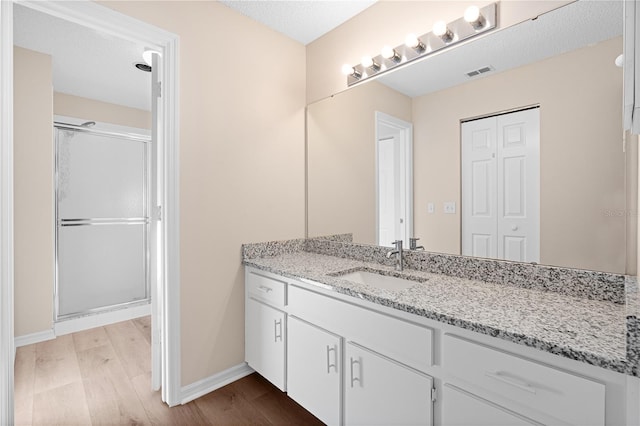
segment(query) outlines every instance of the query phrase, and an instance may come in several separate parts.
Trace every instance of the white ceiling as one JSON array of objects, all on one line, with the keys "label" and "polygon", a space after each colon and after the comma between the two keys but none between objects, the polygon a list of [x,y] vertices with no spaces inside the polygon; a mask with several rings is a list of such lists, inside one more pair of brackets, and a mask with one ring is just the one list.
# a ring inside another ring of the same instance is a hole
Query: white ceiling
[{"label": "white ceiling", "polygon": [[[150,74],[137,70],[132,64],[142,61],[142,53],[145,47],[91,30],[81,25],[50,16],[16,3],[14,10],[14,45],[51,55],[53,64],[53,85],[55,91],[150,111],[151,103]],[[250,1],[224,0],[226,5],[306,45],[375,3],[375,0],[314,0],[280,1],[274,0]]]},{"label": "white ceiling", "polygon": [[315,40],[361,12],[375,3],[376,0],[308,0],[287,1],[267,0],[258,1],[248,0],[220,0],[220,2],[253,19],[305,45]]},{"label": "white ceiling", "polygon": [[133,43],[89,29],[83,26],[36,11],[27,7],[16,4],[14,8],[14,45],[51,55],[53,67],[53,85],[55,91],[150,111],[151,103],[151,74],[138,70],[132,65],[136,62],[142,62],[142,54],[145,46],[138,46]]},{"label": "white ceiling", "polygon": [[[419,96],[471,81],[465,73],[491,65],[495,70],[474,78],[480,78],[538,61],[622,35],[623,27],[623,8],[621,0],[605,1],[597,0],[582,0],[562,7],[535,19],[489,34],[484,37],[433,56],[411,65],[380,76],[378,81],[394,89],[411,97]],[[615,56],[610,62],[613,67]]]},{"label": "white ceiling", "polygon": [[[379,81],[411,97],[439,90],[469,81],[465,73],[489,65],[495,68],[489,75],[621,35],[622,29],[622,1],[588,1],[582,0],[516,26],[492,33],[482,38],[435,55],[379,77]],[[53,84],[56,91],[146,110],[150,110],[150,74],[134,69],[133,62],[140,62],[144,46],[139,46],[33,10],[18,4],[14,7],[14,36],[16,45],[51,55],[53,59]],[[225,4],[305,44],[329,31],[371,5],[375,1],[243,1],[223,0]]]}]

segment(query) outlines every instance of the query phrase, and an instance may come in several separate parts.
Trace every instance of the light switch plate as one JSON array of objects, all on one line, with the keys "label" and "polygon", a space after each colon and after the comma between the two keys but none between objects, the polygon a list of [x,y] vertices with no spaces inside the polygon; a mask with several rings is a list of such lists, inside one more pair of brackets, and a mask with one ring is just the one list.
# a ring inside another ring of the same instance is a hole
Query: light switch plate
[{"label": "light switch plate", "polygon": [[455,214],[456,212],[456,203],[454,202],[444,202],[444,213],[447,214]]},{"label": "light switch plate", "polygon": [[435,204],[433,202],[429,202],[427,206],[427,209],[428,213],[432,214],[435,213]]}]

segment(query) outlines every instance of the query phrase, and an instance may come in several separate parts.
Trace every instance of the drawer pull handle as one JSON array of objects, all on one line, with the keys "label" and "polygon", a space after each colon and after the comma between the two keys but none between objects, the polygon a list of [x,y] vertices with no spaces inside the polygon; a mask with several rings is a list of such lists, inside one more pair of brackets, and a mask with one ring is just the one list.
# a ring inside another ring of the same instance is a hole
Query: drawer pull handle
[{"label": "drawer pull handle", "polygon": [[282,321],[283,320],[279,319],[278,320],[274,320],[274,340],[277,344],[278,340],[282,341]]},{"label": "drawer pull handle", "polygon": [[273,291],[273,289],[269,287],[261,285],[257,289],[265,293],[269,293],[269,292]]},{"label": "drawer pull handle", "polygon": [[350,382],[351,388],[353,388],[355,382],[360,382],[361,385],[362,383],[359,377],[355,377],[354,372],[354,364],[356,364],[360,365],[360,361],[355,359],[352,356],[350,359]]},{"label": "drawer pull handle", "polygon": [[[329,345],[326,346],[327,366],[327,373],[329,374],[332,366],[337,373],[337,353],[336,348]],[[333,360],[333,364],[330,360],[330,356],[331,352],[334,352]]]},{"label": "drawer pull handle", "polygon": [[526,382],[515,378],[506,376],[498,372],[485,372],[485,375],[490,378],[518,388],[531,393],[536,394],[536,389]]}]

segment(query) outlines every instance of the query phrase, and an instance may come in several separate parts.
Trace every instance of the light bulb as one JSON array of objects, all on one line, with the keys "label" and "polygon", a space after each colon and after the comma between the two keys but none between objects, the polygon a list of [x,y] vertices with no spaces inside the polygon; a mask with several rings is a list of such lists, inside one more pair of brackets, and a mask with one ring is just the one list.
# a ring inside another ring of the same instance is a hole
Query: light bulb
[{"label": "light bulb", "polygon": [[447,24],[443,21],[437,21],[434,25],[432,30],[433,34],[441,38],[444,43],[448,43],[452,41],[454,37],[453,33],[451,31],[447,26]]},{"label": "light bulb", "polygon": [[361,78],[362,77],[362,73],[360,72],[352,66],[348,64],[344,64],[342,67],[342,73],[347,76],[352,76],[357,79]]},{"label": "light bulb", "polygon": [[395,49],[394,49],[389,46],[384,46],[381,51],[381,55],[386,59],[392,59],[396,54]]},{"label": "light bulb", "polygon": [[464,17],[465,21],[469,23],[475,30],[481,30],[485,25],[486,21],[484,17],[480,12],[480,9],[476,6],[470,6],[465,10]]},{"label": "light bulb", "polygon": [[352,74],[354,73],[354,69],[352,66],[348,64],[344,64],[342,67],[342,73],[347,76]]},{"label": "light bulb", "polygon": [[475,6],[470,6],[465,10],[464,17],[465,21],[469,23],[471,23],[477,20],[480,15],[479,7]]},{"label": "light bulb", "polygon": [[363,56],[361,60],[361,65],[365,68],[373,67],[374,63],[373,59],[369,56]]},{"label": "light bulb", "polygon": [[439,21],[434,24],[434,25],[432,30],[434,34],[435,35],[439,37],[440,37],[446,33],[447,29],[446,23],[443,21]]},{"label": "light bulb", "polygon": [[405,44],[406,46],[411,48],[415,48],[419,45],[420,41],[419,40],[415,34],[408,34],[405,40]]},{"label": "light bulb", "polygon": [[405,44],[406,46],[415,50],[419,52],[423,52],[425,49],[425,45],[419,40],[415,34],[408,34],[405,40]]},{"label": "light bulb", "polygon": [[382,50],[381,51],[381,56],[387,60],[391,60],[395,62],[400,62],[401,58],[397,51],[389,46],[384,46]]},{"label": "light bulb", "polygon": [[152,66],[152,58],[153,54],[158,54],[160,57],[160,52],[154,50],[148,49],[147,49],[143,51],[142,56],[144,61],[147,65]]}]

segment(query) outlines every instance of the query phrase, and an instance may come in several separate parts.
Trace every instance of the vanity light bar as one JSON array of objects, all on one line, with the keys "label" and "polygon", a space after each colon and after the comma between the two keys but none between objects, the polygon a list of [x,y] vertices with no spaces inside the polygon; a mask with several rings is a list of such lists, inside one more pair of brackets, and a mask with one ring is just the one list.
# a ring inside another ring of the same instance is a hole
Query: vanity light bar
[{"label": "vanity light bar", "polygon": [[352,66],[347,64],[343,66],[343,72],[347,77],[347,85],[350,86],[420,58],[425,57],[437,51],[456,44],[496,28],[497,22],[497,2],[480,8],[472,6],[466,11],[464,16],[449,23],[439,22],[434,25],[434,30],[419,37],[412,35],[408,36],[406,43],[393,48],[386,46],[380,54],[374,57],[363,57],[363,63]]}]

